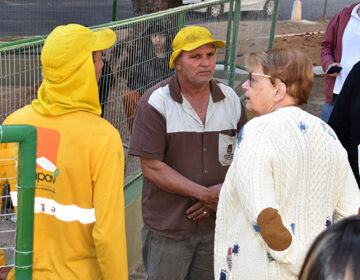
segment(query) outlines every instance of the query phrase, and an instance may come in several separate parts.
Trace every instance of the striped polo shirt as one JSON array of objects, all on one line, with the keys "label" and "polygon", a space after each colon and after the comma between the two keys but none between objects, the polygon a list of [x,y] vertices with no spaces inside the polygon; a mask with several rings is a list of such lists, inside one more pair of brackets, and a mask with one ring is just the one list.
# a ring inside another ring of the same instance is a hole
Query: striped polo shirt
[{"label": "striped polo shirt", "polygon": [[[233,89],[213,79],[209,82],[211,92],[207,109],[205,125],[190,104],[182,95],[177,77],[174,75],[149,89],[141,99],[136,110],[134,125],[129,150],[129,154],[136,156],[154,159],[162,161],[187,178],[201,185],[208,187],[223,182],[228,168],[231,163],[236,144],[237,134],[247,120],[246,113]],[[198,223],[200,234],[206,234],[214,232],[215,220],[215,215],[198,221],[187,220],[186,210],[196,202],[190,198],[166,192],[145,178],[143,179],[142,209],[144,225],[153,231],[163,236],[177,240],[183,240],[192,236],[196,230],[196,224]]]}]

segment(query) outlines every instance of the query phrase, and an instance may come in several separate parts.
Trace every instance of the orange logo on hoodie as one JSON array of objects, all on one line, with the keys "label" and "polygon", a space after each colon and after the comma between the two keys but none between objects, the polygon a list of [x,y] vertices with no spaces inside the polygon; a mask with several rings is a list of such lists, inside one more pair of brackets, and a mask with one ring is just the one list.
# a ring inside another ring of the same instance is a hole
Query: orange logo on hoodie
[{"label": "orange logo on hoodie", "polygon": [[[36,159],[37,169],[42,169],[48,172],[53,172],[56,178],[58,171],[56,167],[57,157],[59,147],[60,139],[60,134],[58,131],[47,128],[37,127],[37,154]],[[39,172],[37,177],[38,181],[40,173]]]}]

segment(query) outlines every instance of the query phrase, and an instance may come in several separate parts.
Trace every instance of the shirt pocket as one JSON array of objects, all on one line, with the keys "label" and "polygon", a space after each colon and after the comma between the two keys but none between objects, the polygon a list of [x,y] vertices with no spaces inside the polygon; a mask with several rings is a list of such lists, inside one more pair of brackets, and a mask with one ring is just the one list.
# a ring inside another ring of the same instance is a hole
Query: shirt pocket
[{"label": "shirt pocket", "polygon": [[220,162],[222,166],[228,166],[231,164],[236,145],[237,139],[237,134],[233,136],[231,136],[224,134],[220,133],[219,136],[218,148],[219,152],[219,162]]}]

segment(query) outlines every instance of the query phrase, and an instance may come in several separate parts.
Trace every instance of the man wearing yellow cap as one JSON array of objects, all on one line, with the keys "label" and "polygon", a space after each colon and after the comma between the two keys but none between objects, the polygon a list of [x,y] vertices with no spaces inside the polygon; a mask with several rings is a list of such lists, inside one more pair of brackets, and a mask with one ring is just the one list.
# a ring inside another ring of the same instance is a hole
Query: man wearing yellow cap
[{"label": "man wearing yellow cap", "polygon": [[[104,119],[100,117],[101,111],[97,85],[103,64],[101,51],[110,47],[115,43],[116,37],[115,33],[109,29],[94,31],[80,25],[72,24],[55,28],[46,39],[41,56],[44,79],[38,92],[38,99],[12,114],[5,120],[4,124],[27,124],[36,126],[38,139],[37,145],[34,236],[33,267],[33,279],[128,279],[125,230],[123,184],[124,164],[122,143],[118,131]],[[17,206],[15,186],[11,186],[13,202]],[[13,270],[9,275],[9,279],[13,279]]]},{"label": "man wearing yellow cap", "polygon": [[178,70],[175,75],[161,82],[146,92],[140,101],[136,113],[129,153],[140,157],[143,174],[142,208],[144,224],[142,231],[143,257],[148,279],[213,279],[213,248],[215,217],[219,192],[227,170],[231,162],[237,139],[237,133],[247,120],[238,97],[231,88],[213,79],[216,62],[216,49],[225,46],[225,42],[214,39],[207,29],[197,26],[188,26],[179,31],[173,41],[173,51],[170,61],[170,67]]}]

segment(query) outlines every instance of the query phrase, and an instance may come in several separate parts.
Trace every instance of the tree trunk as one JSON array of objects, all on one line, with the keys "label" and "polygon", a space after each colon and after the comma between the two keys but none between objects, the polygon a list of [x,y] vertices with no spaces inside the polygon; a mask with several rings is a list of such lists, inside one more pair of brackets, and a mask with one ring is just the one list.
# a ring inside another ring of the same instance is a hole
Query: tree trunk
[{"label": "tree trunk", "polygon": [[132,0],[132,3],[134,16],[139,16],[145,14],[149,14],[155,12],[172,8],[183,5],[182,4],[182,0]]},{"label": "tree trunk", "polygon": [[[168,8],[172,8],[177,7],[183,5],[182,2],[182,0],[170,0],[166,1],[168,2]],[[166,2],[165,0],[162,1]]]}]

